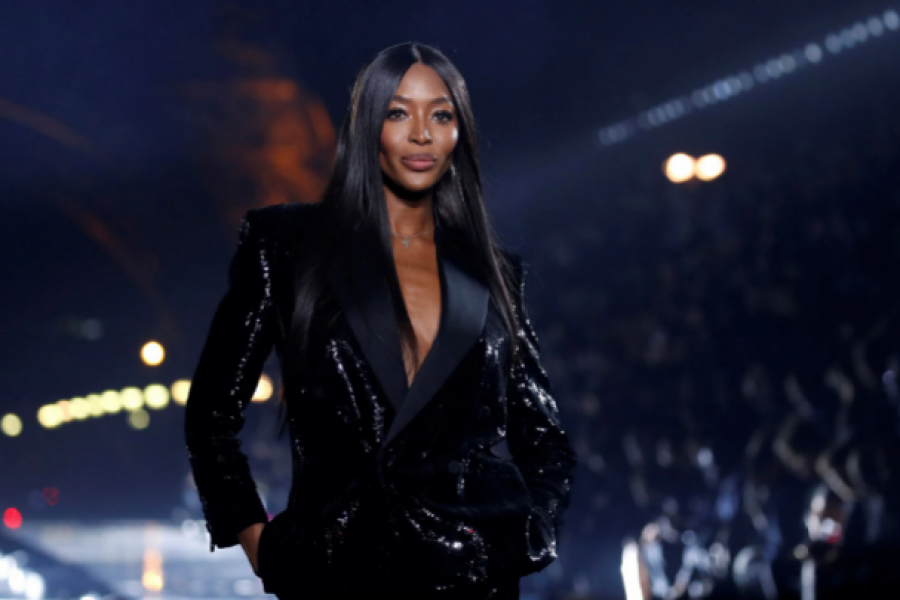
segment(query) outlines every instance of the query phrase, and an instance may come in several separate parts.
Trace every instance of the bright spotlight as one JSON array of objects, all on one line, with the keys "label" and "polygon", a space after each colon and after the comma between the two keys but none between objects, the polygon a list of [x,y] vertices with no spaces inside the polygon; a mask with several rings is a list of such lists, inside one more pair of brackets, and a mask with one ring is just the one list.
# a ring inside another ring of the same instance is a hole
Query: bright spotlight
[{"label": "bright spotlight", "polygon": [[10,437],[16,437],[22,432],[22,421],[16,414],[10,413],[5,415],[0,423],[0,429],[2,429],[3,433]]},{"label": "bright spotlight", "polygon": [[264,402],[272,396],[273,390],[273,385],[271,379],[267,374],[263,374],[259,381],[256,389],[252,398],[252,401],[257,402]]},{"label": "bright spotlight", "polygon": [[172,399],[175,403],[183,405],[186,404],[189,394],[191,384],[191,380],[182,379],[173,383],[170,389]]},{"label": "bright spotlight", "polygon": [[695,163],[694,158],[684,153],[679,153],[670,157],[666,162],[664,166],[664,171],[669,180],[675,183],[683,183],[693,178]]},{"label": "bright spotlight", "polygon": [[700,158],[696,163],[695,172],[696,177],[703,181],[710,181],[719,177],[725,170],[726,164],[723,158],[716,154],[710,154]]},{"label": "bright spotlight", "polygon": [[165,357],[165,352],[162,345],[155,341],[149,341],[142,347],[141,354],[142,360],[149,366],[157,366],[162,363]]}]

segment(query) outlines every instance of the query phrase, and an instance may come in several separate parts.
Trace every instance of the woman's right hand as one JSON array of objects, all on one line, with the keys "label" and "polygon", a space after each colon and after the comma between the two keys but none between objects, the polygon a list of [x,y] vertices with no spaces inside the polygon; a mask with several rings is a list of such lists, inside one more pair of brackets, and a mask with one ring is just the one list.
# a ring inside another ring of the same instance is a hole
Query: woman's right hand
[{"label": "woman's right hand", "polygon": [[266,524],[264,523],[256,523],[241,531],[238,535],[238,539],[250,562],[254,573],[259,577],[258,566],[258,551],[259,541],[262,531]]}]

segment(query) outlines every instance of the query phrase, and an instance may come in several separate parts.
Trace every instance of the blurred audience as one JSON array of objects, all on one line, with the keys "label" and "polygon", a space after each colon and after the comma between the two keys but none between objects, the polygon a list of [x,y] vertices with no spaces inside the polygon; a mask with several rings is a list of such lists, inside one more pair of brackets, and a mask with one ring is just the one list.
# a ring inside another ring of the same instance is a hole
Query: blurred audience
[{"label": "blurred audience", "polygon": [[621,598],[623,587],[599,572],[618,562],[613,553],[636,560],[634,572],[646,598],[710,597],[805,598],[854,597],[865,585],[889,585],[900,594],[887,557],[899,546],[900,480],[897,473],[900,394],[900,176],[900,118],[883,110],[868,127],[838,139],[824,129],[754,163],[735,161],[721,180],[674,185],[655,171],[640,173],[600,199],[569,193],[529,215],[529,257],[534,259],[529,293],[546,359],[581,463],[576,497],[561,545],[570,578],[558,578],[561,587],[585,577],[587,598]]}]

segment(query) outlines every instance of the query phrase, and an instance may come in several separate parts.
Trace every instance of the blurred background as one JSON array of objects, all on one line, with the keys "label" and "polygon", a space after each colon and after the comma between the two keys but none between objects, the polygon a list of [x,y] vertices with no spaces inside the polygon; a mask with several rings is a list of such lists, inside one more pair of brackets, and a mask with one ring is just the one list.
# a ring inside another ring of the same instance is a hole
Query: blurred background
[{"label": "blurred background", "polygon": [[[276,203],[316,201],[329,172],[336,134],[355,74],[378,50],[411,39],[440,47],[466,75],[480,129],[489,205],[502,241],[532,264],[528,298],[564,422],[581,461],[557,562],[522,582],[525,599],[802,598],[897,597],[900,503],[900,387],[900,111],[900,3],[883,1],[791,0],[750,2],[456,2],[452,4],[334,0],[328,3],[143,0],[120,2],[44,0],[0,2],[0,598],[249,598],[265,596],[239,547],[211,553],[183,442],[183,402],[214,310],[223,293],[240,219],[247,209]],[[278,375],[273,357],[247,414],[243,445],[270,514],[283,509],[291,481],[287,440],[276,436]]]}]

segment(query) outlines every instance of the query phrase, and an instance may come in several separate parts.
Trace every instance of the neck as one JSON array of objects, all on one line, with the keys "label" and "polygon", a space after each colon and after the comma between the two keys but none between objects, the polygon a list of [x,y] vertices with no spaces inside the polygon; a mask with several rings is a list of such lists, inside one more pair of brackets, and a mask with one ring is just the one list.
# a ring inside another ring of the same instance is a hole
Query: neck
[{"label": "neck", "polygon": [[432,190],[428,190],[419,194],[409,192],[405,190],[398,190],[386,184],[384,190],[391,229],[395,233],[399,235],[416,235],[433,227],[434,221],[432,210]]}]

